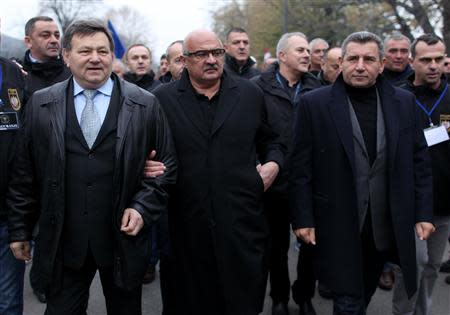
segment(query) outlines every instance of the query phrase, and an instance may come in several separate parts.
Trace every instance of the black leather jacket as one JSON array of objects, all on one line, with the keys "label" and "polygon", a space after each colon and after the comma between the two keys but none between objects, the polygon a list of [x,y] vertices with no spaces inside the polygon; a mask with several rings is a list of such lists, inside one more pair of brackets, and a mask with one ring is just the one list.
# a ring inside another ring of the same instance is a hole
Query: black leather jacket
[{"label": "black leather jacket", "polygon": [[[25,112],[25,124],[22,130],[14,172],[7,200],[11,213],[9,220],[10,241],[26,241],[31,239],[31,233],[39,217],[40,232],[36,240],[36,253],[40,253],[34,259],[40,278],[41,289],[45,290],[60,285],[62,264],[60,252],[62,230],[65,223],[65,137],[67,88],[69,83],[69,79],[34,93]],[[151,94],[130,83],[120,80],[113,74],[114,80],[120,89],[121,107],[117,122],[116,155],[114,173],[114,207],[113,222],[114,236],[115,276],[116,284],[125,288],[132,288],[140,284],[149,260],[138,253],[143,252],[141,246],[147,243],[148,232],[140,233],[135,237],[125,236],[120,230],[120,221],[125,208],[134,208],[141,214],[146,227],[157,219],[162,211],[166,211],[169,186],[176,181],[176,158],[169,126],[157,99]],[[164,163],[168,170],[163,175],[156,178],[143,178],[143,171],[146,158],[153,148],[157,153],[156,159]]]}]

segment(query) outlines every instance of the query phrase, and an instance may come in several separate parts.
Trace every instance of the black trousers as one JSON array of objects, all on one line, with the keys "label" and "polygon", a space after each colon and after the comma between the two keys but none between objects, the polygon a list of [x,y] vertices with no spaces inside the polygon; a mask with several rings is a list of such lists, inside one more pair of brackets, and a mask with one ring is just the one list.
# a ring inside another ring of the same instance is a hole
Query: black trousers
[{"label": "black trousers", "polygon": [[89,251],[84,264],[78,271],[67,267],[63,267],[62,280],[62,289],[57,293],[51,293],[47,294],[47,307],[44,315],[82,315],[86,314],[88,303],[90,286],[97,270],[99,271],[103,292],[106,302],[107,315],[141,315],[141,303],[142,285],[131,291],[123,290],[115,285],[113,279],[113,267],[98,267],[95,262],[92,253]]},{"label": "black trousers", "polygon": [[314,267],[313,257],[314,253],[314,246],[305,243],[299,239],[301,245],[299,250],[299,254],[297,264],[297,278],[294,282],[292,288],[293,300],[298,304],[302,304],[312,299],[314,295],[316,286],[316,279],[317,281],[316,273]]},{"label": "black trousers", "polygon": [[288,253],[290,242],[290,231],[289,208],[287,196],[279,193],[269,191],[264,194],[264,209],[268,215],[269,219],[270,234],[269,267],[270,295],[274,303],[285,302],[289,302],[290,290],[290,283],[288,267]]}]

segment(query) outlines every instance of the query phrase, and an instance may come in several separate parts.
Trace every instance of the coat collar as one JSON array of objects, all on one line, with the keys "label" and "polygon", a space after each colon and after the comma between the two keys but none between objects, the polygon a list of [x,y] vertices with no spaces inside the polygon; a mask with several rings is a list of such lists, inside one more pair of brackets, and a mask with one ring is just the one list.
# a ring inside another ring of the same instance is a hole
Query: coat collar
[{"label": "coat collar", "polygon": [[237,79],[227,74],[225,69],[221,78],[220,96],[216,112],[212,126],[211,131],[205,130],[201,121],[203,118],[200,107],[196,106],[197,101],[194,90],[190,81],[189,75],[186,69],[185,69],[178,83],[178,102],[188,118],[202,135],[206,137],[211,137],[218,131],[235,107],[239,99],[240,94],[238,88]]},{"label": "coat collar", "polygon": [[[347,96],[345,89],[345,83],[341,74],[332,86],[331,97],[328,106],[339,136],[351,165],[354,175],[355,173],[354,151],[353,142],[353,135]],[[381,102],[381,107],[383,112],[386,132],[386,139],[390,169],[392,169],[395,158],[399,132],[398,124],[399,112],[399,100],[396,96],[395,89],[379,75],[376,82],[377,89]]]}]

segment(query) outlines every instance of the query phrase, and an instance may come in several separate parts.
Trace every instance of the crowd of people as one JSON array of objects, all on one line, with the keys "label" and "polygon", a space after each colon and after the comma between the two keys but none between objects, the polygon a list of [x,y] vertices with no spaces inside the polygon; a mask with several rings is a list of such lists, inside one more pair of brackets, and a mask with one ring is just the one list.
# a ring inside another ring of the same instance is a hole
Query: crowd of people
[{"label": "crowd of people", "polygon": [[[39,302],[46,303],[45,315],[86,314],[91,283],[98,271],[109,315],[141,315],[142,285],[153,281],[159,265],[163,315],[255,315],[261,313],[268,281],[273,315],[293,314],[287,305],[292,295],[299,315],[316,315],[312,300],[317,287],[320,295],[333,300],[333,315],[364,315],[377,287],[393,291],[392,308],[393,315],[428,315],[439,270],[450,273],[450,260],[442,263],[450,236],[450,168],[450,96],[446,73],[450,73],[450,62],[443,39],[431,34],[420,35],[413,41],[397,32],[382,39],[366,30],[347,35],[340,47],[331,47],[322,37],[311,40],[302,32],[283,33],[276,46],[276,58],[267,58],[259,69],[250,54],[250,39],[244,28],[230,28],[223,42],[210,30],[194,30],[169,44],[156,72],[152,70],[153,54],[144,43],[130,44],[121,60],[114,57],[114,41],[105,24],[96,20],[76,20],[61,34],[52,18],[38,15],[26,23],[24,40],[28,49],[20,62],[0,58],[0,315],[22,315],[25,262],[32,260],[30,284]],[[288,258],[292,232],[298,240],[297,279],[289,279]]]}]

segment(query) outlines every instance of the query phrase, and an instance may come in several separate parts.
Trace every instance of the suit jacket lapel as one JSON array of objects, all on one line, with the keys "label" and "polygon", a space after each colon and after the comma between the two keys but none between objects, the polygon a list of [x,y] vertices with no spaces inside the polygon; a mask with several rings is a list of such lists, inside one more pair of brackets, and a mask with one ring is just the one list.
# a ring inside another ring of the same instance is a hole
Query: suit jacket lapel
[{"label": "suit jacket lapel", "polygon": [[331,115],[336,127],[338,134],[348,158],[354,175],[355,173],[354,149],[353,144],[353,132],[350,115],[348,102],[347,95],[345,91],[344,83],[342,78],[338,78],[332,88],[332,96],[329,103],[329,108]]},{"label": "suit jacket lapel", "polygon": [[220,96],[214,119],[211,130],[211,137],[221,127],[227,118],[231,113],[235,107],[239,100],[240,95],[239,90],[237,87],[237,83],[232,77],[225,74],[222,78],[223,81],[221,85]]},{"label": "suit jacket lapel", "polygon": [[190,86],[189,77],[186,69],[178,82],[178,88],[177,99],[180,105],[186,116],[192,123],[196,128],[204,137],[208,137],[208,130],[204,126],[203,119],[203,115],[199,106],[192,87]]}]

